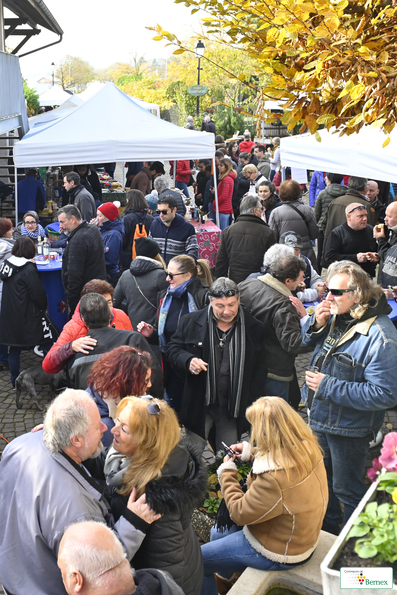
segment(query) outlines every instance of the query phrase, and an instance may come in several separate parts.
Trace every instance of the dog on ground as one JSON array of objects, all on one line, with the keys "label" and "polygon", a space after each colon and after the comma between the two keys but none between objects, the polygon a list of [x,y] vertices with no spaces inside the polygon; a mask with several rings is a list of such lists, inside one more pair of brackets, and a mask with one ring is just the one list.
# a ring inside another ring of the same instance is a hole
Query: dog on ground
[{"label": "dog on ground", "polygon": [[22,407],[20,402],[21,398],[21,392],[26,391],[36,406],[39,411],[43,411],[43,407],[39,406],[35,385],[36,383],[43,386],[50,385],[51,395],[54,399],[56,395],[55,391],[61,385],[63,374],[63,370],[56,374],[49,374],[44,371],[41,366],[33,366],[21,372],[15,381],[16,401],[16,406],[18,409]]}]

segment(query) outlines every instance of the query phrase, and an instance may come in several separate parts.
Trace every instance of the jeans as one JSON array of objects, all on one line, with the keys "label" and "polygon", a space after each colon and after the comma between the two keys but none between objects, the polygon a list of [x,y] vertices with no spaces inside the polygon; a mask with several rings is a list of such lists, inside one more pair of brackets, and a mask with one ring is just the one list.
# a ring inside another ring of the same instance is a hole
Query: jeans
[{"label": "jeans", "polygon": [[289,381],[281,381],[273,379],[268,377],[265,382],[264,393],[265,396],[277,396],[282,398],[288,402],[289,400]]},{"label": "jeans", "polygon": [[183,192],[187,198],[191,198],[190,197],[187,184],[183,182],[177,181],[175,183],[176,188],[177,188],[183,191]]},{"label": "jeans", "polygon": [[0,345],[0,365],[3,364],[3,365],[8,363],[8,346],[4,345]]},{"label": "jeans", "polygon": [[216,225],[216,217],[215,213],[213,209],[213,204],[212,202],[208,204],[208,215],[209,219],[213,221]]},{"label": "jeans", "polygon": [[219,574],[227,579],[235,572],[241,572],[250,567],[262,570],[273,571],[287,570],[293,568],[297,564],[284,564],[272,561],[257,552],[249,543],[242,530],[237,530],[234,528],[229,532],[216,534],[215,541],[211,533],[211,541],[201,547],[204,566],[204,580],[201,595],[218,595],[217,585],[214,577],[214,573]]},{"label": "jeans", "polygon": [[[338,529],[341,523],[345,525],[367,490],[367,486],[364,480],[367,455],[369,450],[369,443],[372,438],[372,434],[362,437],[348,437],[315,431],[324,454],[324,462],[327,474],[329,493],[329,502],[324,521],[325,529]],[[342,518],[340,502],[344,503],[344,517]]]},{"label": "jeans", "polygon": [[227,228],[230,224],[230,214],[225,214],[219,213],[219,216],[220,228],[222,231]]}]

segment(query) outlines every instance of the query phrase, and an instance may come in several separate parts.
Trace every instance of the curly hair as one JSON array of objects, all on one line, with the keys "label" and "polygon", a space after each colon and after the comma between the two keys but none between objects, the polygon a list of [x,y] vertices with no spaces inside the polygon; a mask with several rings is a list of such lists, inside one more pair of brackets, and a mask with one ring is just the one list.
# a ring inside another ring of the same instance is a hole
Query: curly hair
[{"label": "curly hair", "polygon": [[146,382],[146,377],[148,370],[152,368],[152,363],[150,353],[143,351],[142,353],[133,347],[127,346],[122,346],[102,355],[93,365],[87,379],[87,386],[101,395],[105,394],[109,397],[122,399],[128,395],[139,396],[145,394],[147,389]]}]

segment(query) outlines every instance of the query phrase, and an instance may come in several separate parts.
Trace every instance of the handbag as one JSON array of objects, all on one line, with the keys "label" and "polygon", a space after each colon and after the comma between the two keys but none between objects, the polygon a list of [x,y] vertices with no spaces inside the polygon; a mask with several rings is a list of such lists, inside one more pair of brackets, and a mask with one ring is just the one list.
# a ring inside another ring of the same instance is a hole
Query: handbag
[{"label": "handbag", "polygon": [[139,292],[146,301],[148,303],[156,310],[157,310],[157,306],[153,305],[149,299],[145,296],[140,287],[134,275],[132,275],[134,281]]},{"label": "handbag", "polygon": [[306,217],[298,208],[293,205],[289,203],[286,203],[288,207],[289,205],[294,211],[298,213],[301,218],[302,218],[306,225],[309,233],[309,238],[310,236],[309,223]]}]

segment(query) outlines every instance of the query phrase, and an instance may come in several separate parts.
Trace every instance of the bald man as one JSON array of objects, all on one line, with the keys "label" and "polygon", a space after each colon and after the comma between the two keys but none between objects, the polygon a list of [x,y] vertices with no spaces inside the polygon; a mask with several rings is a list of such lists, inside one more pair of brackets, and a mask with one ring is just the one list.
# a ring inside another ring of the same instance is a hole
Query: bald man
[{"label": "bald man", "polygon": [[361,203],[357,202],[352,202],[345,208],[346,222],[332,230],[327,242],[325,252],[325,259],[327,266],[336,261],[349,260],[358,264],[372,277],[375,275],[376,264],[379,260],[377,252],[377,245],[373,235],[373,227],[367,224],[368,218],[368,214],[367,207]]},{"label": "bald man", "polygon": [[92,521],[88,521],[73,524],[66,530],[60,543],[57,563],[62,575],[64,586],[68,595],[132,595],[148,595],[183,595],[182,590],[167,572],[155,569],[147,569],[134,572],[127,560],[122,546],[114,532],[103,524]]},{"label": "bald man", "polygon": [[388,234],[385,233],[385,227],[380,225],[374,227],[374,237],[378,244],[378,250],[380,258],[380,268],[378,280],[387,295],[388,299],[392,299],[395,297],[389,286],[397,289],[397,202],[393,202],[386,208],[385,223],[388,229]]},{"label": "bald man", "polygon": [[369,180],[367,184],[367,191],[366,195],[372,207],[375,211],[376,216],[379,223],[384,223],[386,205],[380,202],[379,197],[380,190],[377,182],[373,180]]}]

